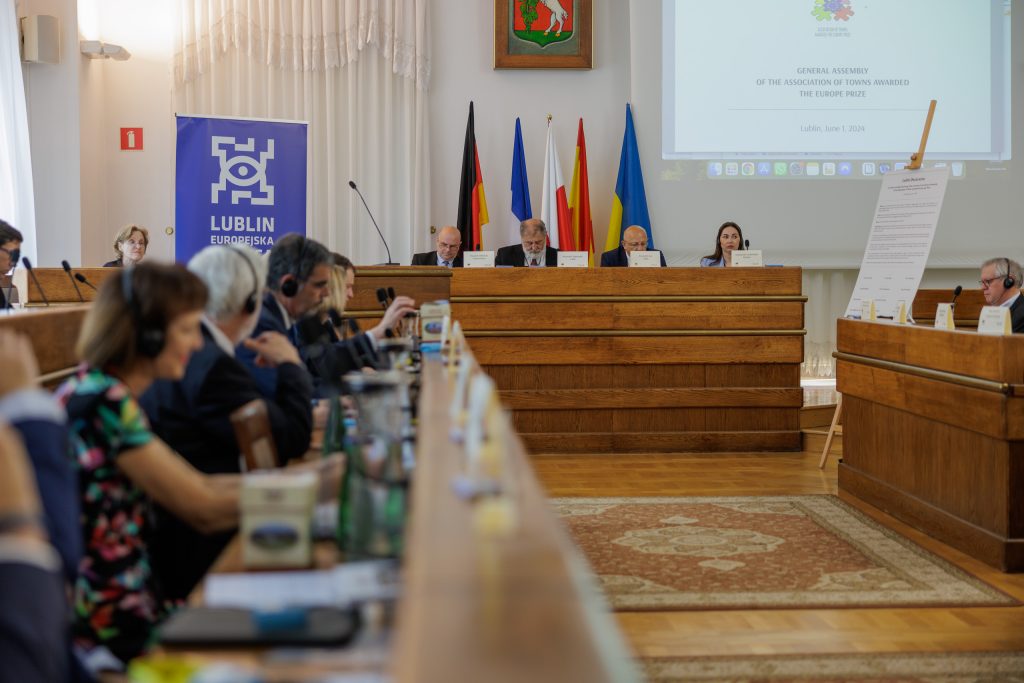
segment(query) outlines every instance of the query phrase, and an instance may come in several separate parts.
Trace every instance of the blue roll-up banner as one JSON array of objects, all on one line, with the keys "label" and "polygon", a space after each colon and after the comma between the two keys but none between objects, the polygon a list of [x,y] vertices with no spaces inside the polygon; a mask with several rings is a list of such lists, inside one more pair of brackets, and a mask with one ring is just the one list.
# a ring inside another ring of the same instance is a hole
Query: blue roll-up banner
[{"label": "blue roll-up banner", "polygon": [[233,242],[247,244],[262,253],[269,251],[278,238],[289,233],[306,234],[307,144],[307,123],[186,116],[177,116],[176,197],[175,258],[183,264],[206,246]]}]

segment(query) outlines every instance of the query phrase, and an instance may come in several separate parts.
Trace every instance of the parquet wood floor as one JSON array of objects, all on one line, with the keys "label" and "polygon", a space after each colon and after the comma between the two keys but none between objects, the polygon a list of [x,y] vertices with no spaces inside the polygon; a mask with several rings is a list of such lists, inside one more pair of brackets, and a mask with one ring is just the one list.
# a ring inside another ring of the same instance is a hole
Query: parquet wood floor
[{"label": "parquet wood floor", "polygon": [[[883,652],[1024,651],[1024,606],[1020,607],[951,608],[740,610],[617,613],[618,622],[636,654],[643,656],[730,655]],[[773,454],[758,453],[595,456],[546,456],[532,460],[539,478],[551,497],[783,495],[837,492],[837,464],[833,457],[823,473],[817,467],[819,452]],[[1024,574],[1004,574],[926,536],[855,499],[843,497],[877,521],[1024,602]]]}]

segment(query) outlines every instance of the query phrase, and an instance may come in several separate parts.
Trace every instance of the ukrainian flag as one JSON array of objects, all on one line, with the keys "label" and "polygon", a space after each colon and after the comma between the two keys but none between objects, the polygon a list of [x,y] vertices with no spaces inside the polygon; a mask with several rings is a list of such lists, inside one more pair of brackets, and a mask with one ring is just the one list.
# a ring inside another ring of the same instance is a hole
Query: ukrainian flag
[{"label": "ukrainian flag", "polygon": [[627,102],[625,131],[621,151],[619,169],[613,199],[609,228],[606,240],[605,251],[617,249],[620,243],[622,232],[633,224],[643,227],[648,234],[648,249],[655,249],[651,222],[646,197],[638,147],[630,105]]}]

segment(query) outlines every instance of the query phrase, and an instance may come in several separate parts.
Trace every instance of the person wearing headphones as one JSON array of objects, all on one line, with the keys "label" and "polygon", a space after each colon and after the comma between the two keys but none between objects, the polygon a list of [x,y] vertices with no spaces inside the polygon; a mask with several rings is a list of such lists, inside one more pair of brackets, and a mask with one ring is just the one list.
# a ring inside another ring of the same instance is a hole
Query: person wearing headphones
[{"label": "person wearing headphones", "polygon": [[979,282],[987,305],[992,306],[1001,306],[1009,308],[1013,333],[1024,333],[1024,298],[1021,294],[1022,268],[1018,262],[1004,257],[987,259],[982,265]]},{"label": "person wearing headphones", "polygon": [[[260,316],[262,285],[266,276],[266,267],[256,250],[240,245],[207,246],[190,260],[187,268],[202,280],[209,293],[201,321],[202,347],[191,356],[182,379],[157,379],[139,401],[148,416],[153,431],[200,472],[211,474],[239,473],[242,465],[230,414],[253,399],[264,398],[248,368],[236,359],[235,348],[240,344],[255,353],[257,364],[278,370],[275,396],[265,399],[272,437],[282,463],[301,457],[309,447],[313,425],[311,403],[312,385],[297,350],[282,333],[268,330],[250,338]],[[168,598],[185,599],[232,538],[234,530],[205,536],[161,509],[151,548],[155,569]]]},{"label": "person wearing headphones", "polygon": [[235,528],[239,522],[239,475],[210,476],[199,472],[154,434],[136,399],[157,379],[182,379],[191,354],[202,346],[200,321],[208,294],[201,280],[181,266],[143,263],[105,280],[83,322],[75,350],[83,365],[55,393],[67,413],[71,460],[76,471],[83,551],[72,593],[74,609],[72,631],[75,645],[88,671],[121,670],[130,659],[146,651],[154,641],[155,627],[168,614],[169,606],[153,568],[148,546],[153,502],[198,529],[209,533]]}]

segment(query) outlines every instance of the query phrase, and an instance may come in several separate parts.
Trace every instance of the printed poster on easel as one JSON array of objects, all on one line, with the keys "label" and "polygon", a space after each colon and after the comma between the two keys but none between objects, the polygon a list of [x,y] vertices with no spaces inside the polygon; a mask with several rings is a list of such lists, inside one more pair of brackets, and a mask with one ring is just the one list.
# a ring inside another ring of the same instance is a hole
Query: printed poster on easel
[{"label": "printed poster on easel", "polygon": [[857,281],[845,317],[860,318],[862,301],[873,300],[878,317],[893,317],[900,301],[905,302],[908,309],[916,294],[929,256],[947,185],[949,174],[948,168],[894,170],[884,175],[870,234]]}]

